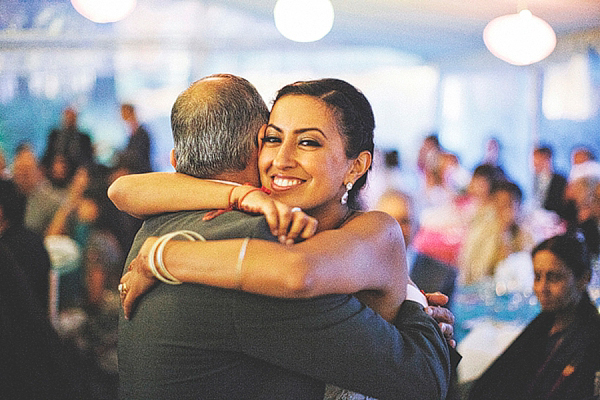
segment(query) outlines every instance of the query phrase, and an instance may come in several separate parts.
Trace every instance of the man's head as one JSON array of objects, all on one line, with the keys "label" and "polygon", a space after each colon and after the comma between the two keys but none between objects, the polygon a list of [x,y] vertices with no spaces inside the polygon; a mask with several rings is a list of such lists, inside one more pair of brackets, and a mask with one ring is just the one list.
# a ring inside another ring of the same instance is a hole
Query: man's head
[{"label": "man's head", "polygon": [[479,199],[481,201],[487,201],[493,188],[502,179],[497,169],[491,165],[487,164],[482,164],[475,168],[471,180],[467,189],[468,193],[475,198]]},{"label": "man's head", "polygon": [[32,193],[42,180],[42,174],[40,170],[34,153],[30,146],[26,144],[22,144],[18,146],[13,162],[13,179],[19,189],[23,194],[28,195]]},{"label": "man's head", "polygon": [[552,171],[552,162],[553,152],[551,147],[547,146],[540,146],[535,149],[533,155],[533,159],[534,173],[538,174]]},{"label": "man's head", "polygon": [[137,118],[135,108],[132,104],[127,103],[123,103],[120,108],[121,114],[122,119],[128,124],[136,124],[137,122]]},{"label": "man's head", "polygon": [[[177,98],[171,112],[171,123],[175,146],[174,153],[175,168],[179,172],[201,178],[214,178],[226,173],[236,173],[244,170],[251,164],[256,170],[257,150],[257,134],[262,125],[267,124],[269,111],[266,104],[254,86],[241,77],[225,74],[218,74],[203,78],[195,82]],[[253,183],[258,183],[258,177],[256,176]]]},{"label": "man's head", "polygon": [[77,124],[77,113],[75,109],[71,107],[67,107],[63,112],[63,126],[67,128],[75,128]]},{"label": "man's head", "polygon": [[517,184],[509,181],[499,181],[493,188],[491,194],[497,217],[505,228],[509,227],[516,224],[520,211],[523,195],[521,190]]},{"label": "man's head", "polygon": [[380,198],[377,203],[376,210],[385,212],[395,218],[401,227],[406,245],[411,243],[415,227],[415,220],[413,212],[412,199],[406,194],[398,190],[390,189],[385,192]]},{"label": "man's head", "polygon": [[588,148],[584,146],[581,146],[574,149],[571,154],[572,165],[577,165],[585,163],[587,161],[594,161],[595,157],[592,151]]}]

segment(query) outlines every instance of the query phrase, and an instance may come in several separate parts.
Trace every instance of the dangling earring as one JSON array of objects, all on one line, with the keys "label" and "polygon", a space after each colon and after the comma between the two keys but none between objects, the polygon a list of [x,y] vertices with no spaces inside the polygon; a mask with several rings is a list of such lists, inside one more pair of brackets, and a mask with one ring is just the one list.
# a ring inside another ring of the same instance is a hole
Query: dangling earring
[{"label": "dangling earring", "polygon": [[345,186],[346,186],[346,191],[343,195],[341,199],[341,204],[345,205],[347,203],[349,195],[349,191],[352,189],[353,185],[353,183],[352,182],[348,182]]}]

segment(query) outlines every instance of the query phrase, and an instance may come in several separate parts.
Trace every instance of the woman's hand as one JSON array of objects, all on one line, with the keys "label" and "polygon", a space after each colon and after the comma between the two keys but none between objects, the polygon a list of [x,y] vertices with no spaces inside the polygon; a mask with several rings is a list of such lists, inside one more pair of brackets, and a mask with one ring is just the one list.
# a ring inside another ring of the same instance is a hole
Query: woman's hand
[{"label": "woman's hand", "polygon": [[153,245],[158,239],[157,237],[149,237],[142,246],[138,254],[128,267],[128,272],[124,274],[120,281],[119,289],[121,301],[126,319],[130,318],[133,312],[136,300],[142,295],[152,288],[158,281],[153,275],[148,263],[148,255]]},{"label": "woman's hand", "polygon": [[296,241],[302,239],[307,239],[313,236],[316,232],[318,223],[316,219],[306,214],[299,207],[292,207],[285,204],[272,198],[266,193],[251,186],[243,185],[233,189],[231,195],[230,203],[237,205],[237,209],[247,212],[260,214],[264,215],[273,235],[278,237],[280,243],[290,245]]}]

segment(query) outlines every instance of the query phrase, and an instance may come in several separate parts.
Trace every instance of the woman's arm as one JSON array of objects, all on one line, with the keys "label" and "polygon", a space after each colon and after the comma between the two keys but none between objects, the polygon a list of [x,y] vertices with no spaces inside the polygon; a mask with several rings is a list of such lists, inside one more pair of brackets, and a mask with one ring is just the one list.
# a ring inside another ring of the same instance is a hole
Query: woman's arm
[{"label": "woman's arm", "polygon": [[136,217],[144,217],[169,212],[174,212],[184,210],[191,210],[225,208],[229,205],[229,196],[233,186],[229,184],[203,180],[181,173],[155,172],[152,173],[124,175],[115,180],[108,189],[108,196],[118,209]]},{"label": "woman's arm", "polygon": [[108,196],[118,209],[138,218],[142,218],[167,212],[175,212],[183,210],[222,209],[233,207],[242,211],[264,215],[273,235],[278,237],[280,242],[291,244],[298,238],[307,239],[315,234],[317,227],[317,220],[301,212],[292,212],[293,208],[285,204],[271,198],[265,193],[250,185],[237,185],[201,179],[180,173],[155,172],[151,173],[126,175],[119,178],[112,183],[108,190]]},{"label": "woman's arm", "polygon": [[[324,231],[301,243],[291,246],[285,246],[272,242],[254,239],[249,242],[242,265],[241,276],[237,269],[238,257],[243,239],[219,240],[203,242],[170,241],[163,252],[164,263],[171,274],[181,281],[205,284],[267,295],[292,298],[313,297],[326,294],[363,292],[363,299],[385,318],[393,318],[405,297],[408,278],[404,243],[399,224],[386,214],[379,212],[368,212],[351,219],[340,229]],[[136,297],[143,293],[154,282],[147,263],[147,256],[155,238],[147,240],[133,264],[134,270],[123,277],[122,281],[128,288],[124,301],[124,307],[128,316]],[[138,283],[145,279],[145,284]]]}]

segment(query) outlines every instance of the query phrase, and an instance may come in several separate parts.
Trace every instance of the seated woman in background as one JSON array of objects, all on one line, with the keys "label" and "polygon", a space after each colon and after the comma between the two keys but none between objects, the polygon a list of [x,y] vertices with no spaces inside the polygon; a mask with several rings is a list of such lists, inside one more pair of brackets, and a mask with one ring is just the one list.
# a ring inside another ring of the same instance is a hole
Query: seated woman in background
[{"label": "seated woman in background", "polygon": [[585,245],[573,236],[565,235],[551,238],[541,243],[532,251],[535,277],[534,291],[541,305],[542,312],[526,328],[508,348],[475,383],[469,394],[469,400],[486,399],[583,399],[593,395],[595,373],[600,370],[600,315],[590,299],[586,290],[591,274],[591,265]]}]

